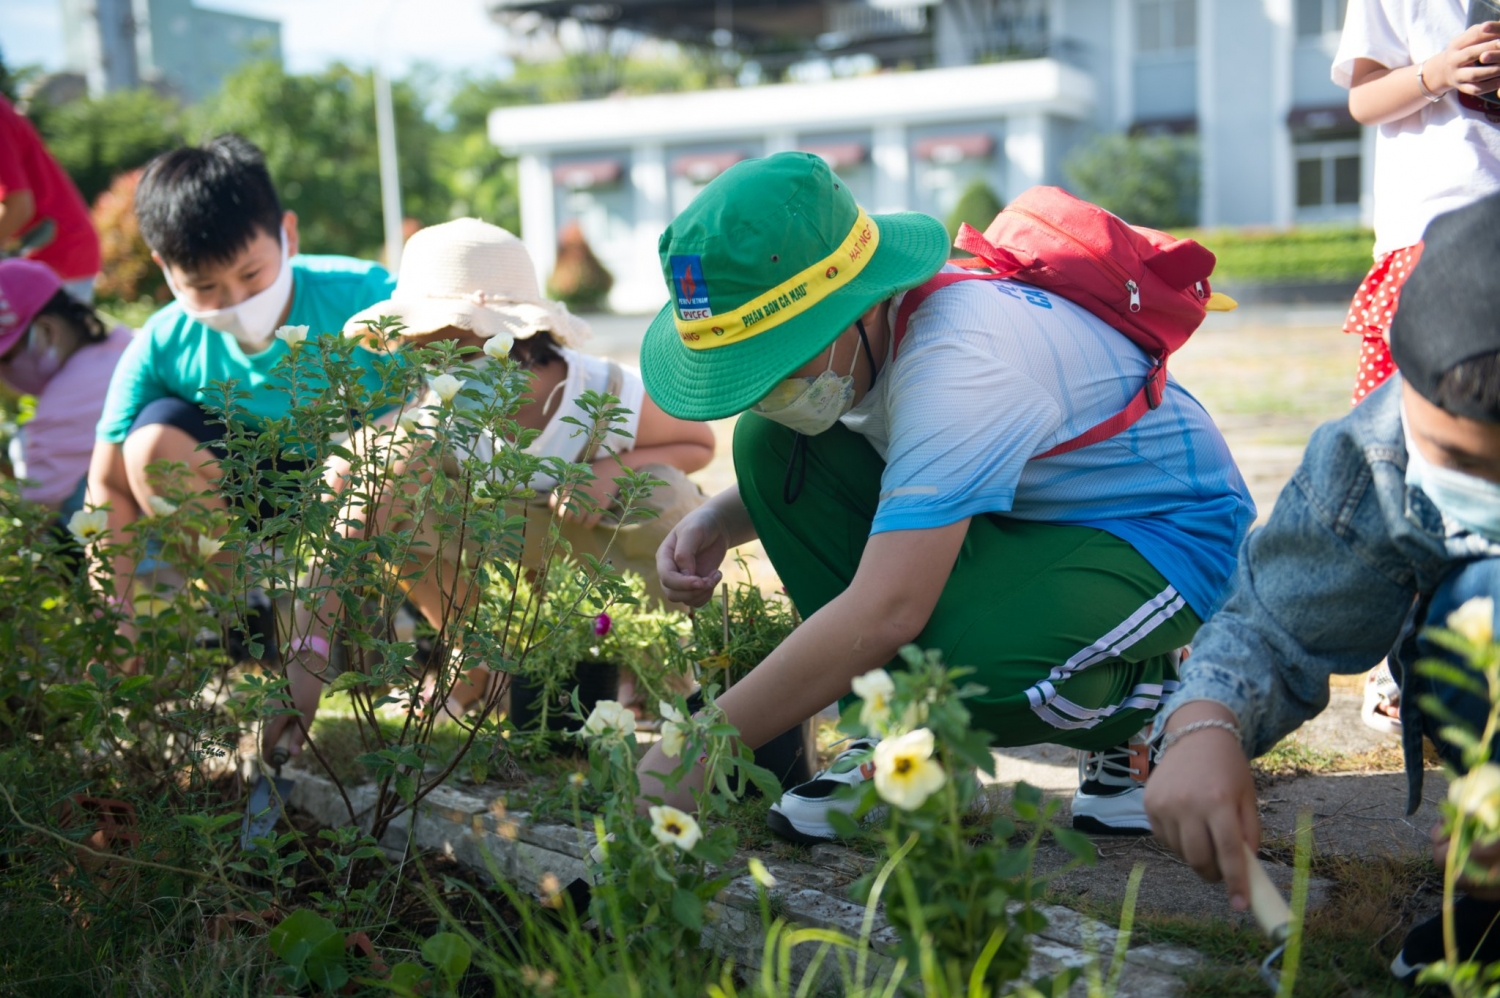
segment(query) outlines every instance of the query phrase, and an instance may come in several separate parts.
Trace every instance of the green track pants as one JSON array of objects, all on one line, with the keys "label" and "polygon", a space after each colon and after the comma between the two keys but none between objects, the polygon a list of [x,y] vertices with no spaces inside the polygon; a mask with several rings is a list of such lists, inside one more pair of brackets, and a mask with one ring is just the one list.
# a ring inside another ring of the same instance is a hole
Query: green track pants
[{"label": "green track pants", "polygon": [[[1097,528],[1033,522],[989,514],[973,518],[949,580],[916,645],[941,650],[947,664],[975,669],[971,679],[989,692],[969,702],[976,728],[989,732],[995,746],[1054,743],[1092,751],[1124,743],[1149,722],[1163,697],[1176,687],[1175,650],[1190,642],[1201,620],[1163,576],[1126,542]],[[740,493],[767,553],[801,615],[808,617],[848,588],[858,567],[877,507],[884,462],[864,438],[840,424],[806,441],[806,465],[800,493],[791,505],[782,498],[795,434],[771,421],[748,412],[740,417],[734,435],[734,460]]]}]

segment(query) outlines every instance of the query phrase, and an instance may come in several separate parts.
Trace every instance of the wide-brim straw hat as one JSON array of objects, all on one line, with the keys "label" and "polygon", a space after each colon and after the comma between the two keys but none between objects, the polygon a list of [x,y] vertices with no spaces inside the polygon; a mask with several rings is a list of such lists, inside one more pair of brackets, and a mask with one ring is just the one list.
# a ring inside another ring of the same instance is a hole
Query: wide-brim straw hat
[{"label": "wide-brim straw hat", "polygon": [[589,337],[589,326],[560,303],[543,297],[532,260],[522,240],[503,228],[472,218],[462,218],[421,229],[412,236],[404,248],[397,285],[391,298],[360,311],[345,323],[344,335],[369,338],[371,324],[388,315],[403,323],[405,338],[419,338],[451,326],[470,331],[485,339],[501,335],[520,340],[547,331],[562,345],[575,349]]},{"label": "wide-brim straw hat", "polygon": [[940,270],[949,255],[949,237],[941,221],[916,212],[869,215],[855,202],[846,185],[817,155],[789,152],[736,164],[708,185],[670,225],[660,240],[661,264],[672,298],[648,328],[642,344],[641,371],[650,397],[668,414],[691,421],[723,418],[749,409],[785,378],[819,354],[872,306],[926,281]]}]

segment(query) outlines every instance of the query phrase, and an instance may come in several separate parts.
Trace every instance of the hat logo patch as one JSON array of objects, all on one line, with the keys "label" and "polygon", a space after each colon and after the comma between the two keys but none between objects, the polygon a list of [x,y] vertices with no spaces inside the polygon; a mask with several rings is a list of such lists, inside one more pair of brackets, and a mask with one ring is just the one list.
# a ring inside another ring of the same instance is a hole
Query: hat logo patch
[{"label": "hat logo patch", "polygon": [[711,314],[709,303],[709,292],[701,261],[701,255],[678,255],[669,258],[679,314],[683,320],[694,320],[708,318]]},{"label": "hat logo patch", "polygon": [[838,273],[838,268],[835,266],[829,266],[825,272],[825,278],[830,280],[836,277]]}]

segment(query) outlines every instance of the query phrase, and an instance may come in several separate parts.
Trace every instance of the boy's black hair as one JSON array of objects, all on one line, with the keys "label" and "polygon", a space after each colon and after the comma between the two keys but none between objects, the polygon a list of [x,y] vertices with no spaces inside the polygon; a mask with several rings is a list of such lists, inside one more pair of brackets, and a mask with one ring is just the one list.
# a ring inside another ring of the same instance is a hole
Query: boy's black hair
[{"label": "boy's black hair", "polygon": [[280,240],[283,210],[259,148],[238,134],[223,134],[199,147],[184,147],[161,154],[147,164],[135,193],[135,208],[143,238],[166,262],[191,270],[228,263],[261,232]]},{"label": "boy's black hair", "polygon": [[95,310],[89,305],[74,297],[65,290],[59,289],[37,313],[35,317],[50,316],[58,318],[69,324],[83,342],[98,342],[106,338],[108,331]]},{"label": "boy's black hair", "polygon": [[1500,423],[1500,353],[1492,353],[1467,359],[1447,370],[1438,381],[1434,403],[1445,411],[1463,413],[1490,423]]}]

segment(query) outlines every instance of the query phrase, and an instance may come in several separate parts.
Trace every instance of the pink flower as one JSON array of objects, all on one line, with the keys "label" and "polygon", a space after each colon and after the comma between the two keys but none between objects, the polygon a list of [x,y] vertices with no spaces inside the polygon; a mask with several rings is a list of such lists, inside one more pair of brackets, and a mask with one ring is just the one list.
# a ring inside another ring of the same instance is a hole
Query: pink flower
[{"label": "pink flower", "polygon": [[607,613],[600,613],[597,617],[594,623],[594,635],[601,637],[607,635],[610,631],[612,627],[612,623],[611,619]]}]

